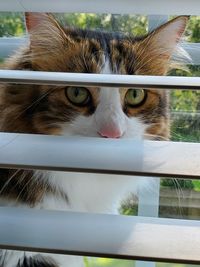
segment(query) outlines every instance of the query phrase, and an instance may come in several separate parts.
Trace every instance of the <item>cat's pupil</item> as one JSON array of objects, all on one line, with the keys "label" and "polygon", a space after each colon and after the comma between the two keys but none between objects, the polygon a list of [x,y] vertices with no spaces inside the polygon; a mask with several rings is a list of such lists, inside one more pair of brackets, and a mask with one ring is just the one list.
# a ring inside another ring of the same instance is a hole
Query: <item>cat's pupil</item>
[{"label": "cat's pupil", "polygon": [[136,90],[132,90],[133,98],[136,98],[138,94],[138,91]]},{"label": "cat's pupil", "polygon": [[74,93],[75,97],[78,97],[79,93],[79,88],[75,88],[75,92]]}]

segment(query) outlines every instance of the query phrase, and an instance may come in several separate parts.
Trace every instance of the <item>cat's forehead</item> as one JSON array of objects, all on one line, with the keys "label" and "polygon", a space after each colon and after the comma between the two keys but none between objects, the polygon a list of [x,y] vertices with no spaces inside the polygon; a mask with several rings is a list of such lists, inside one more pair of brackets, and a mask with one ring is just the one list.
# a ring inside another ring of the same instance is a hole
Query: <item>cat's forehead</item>
[{"label": "cat's forehead", "polygon": [[68,37],[69,35],[72,39],[77,41],[78,42],[85,40],[86,41],[95,41],[99,43],[101,47],[104,51],[108,51],[110,45],[113,41],[118,42],[131,41],[132,43],[140,40],[144,38],[134,37],[132,36],[124,33],[118,32],[111,32],[99,30],[92,30],[75,28],[68,27],[63,29],[65,30],[65,31]]},{"label": "cat's forehead", "polygon": [[[130,36],[127,36],[121,33],[112,32],[92,31],[69,28],[65,30],[68,36],[70,36],[74,42],[73,45],[68,47],[68,55],[70,59],[68,59],[69,66],[67,71],[83,72],[87,73],[113,73],[130,74],[134,74],[134,50],[136,49],[136,45],[139,40]],[[105,72],[105,68],[107,71]]]}]

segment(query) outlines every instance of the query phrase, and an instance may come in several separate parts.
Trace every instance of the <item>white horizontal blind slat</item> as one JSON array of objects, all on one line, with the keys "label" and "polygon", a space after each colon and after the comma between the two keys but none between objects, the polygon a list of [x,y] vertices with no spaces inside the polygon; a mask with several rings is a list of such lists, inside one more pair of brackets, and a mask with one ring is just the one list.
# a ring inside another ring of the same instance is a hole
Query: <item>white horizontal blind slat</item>
[{"label": "white horizontal blind slat", "polygon": [[135,75],[95,74],[73,73],[48,72],[36,71],[30,71],[8,70],[0,70],[0,83],[9,83],[32,84],[38,84],[55,85],[62,86],[66,85],[77,86],[91,86],[118,87],[127,87],[142,88],[149,89],[147,88],[162,89],[181,89],[196,90],[200,90],[200,77],[177,77],[155,76]]},{"label": "white horizontal blind slat", "polygon": [[23,11],[46,12],[72,12],[95,13],[110,13],[121,14],[125,13],[144,14],[174,15],[200,15],[200,6],[199,0],[182,0],[180,4],[180,0],[169,1],[151,0],[151,5],[148,0],[109,0],[110,1],[104,0],[83,0],[75,0],[71,1],[61,0],[42,0],[38,1],[32,0],[12,0],[7,1],[0,1],[0,11]]},{"label": "white horizontal blind slat", "polygon": [[130,139],[106,139],[82,137],[68,137],[22,134],[0,133],[0,167],[15,168],[34,169],[89,172],[94,173],[105,173],[127,175],[135,175],[159,177],[161,176],[194,179],[200,179],[200,144],[196,143],[169,142],[149,141],[141,142]]},{"label": "white horizontal blind slat", "polygon": [[165,219],[112,215],[107,215],[52,211],[48,211],[8,208],[0,208],[0,248],[6,248],[10,249],[56,253],[95,256],[110,257],[126,259],[155,260],[162,261],[200,264],[200,255],[199,251],[200,243],[200,221],[194,221]]}]

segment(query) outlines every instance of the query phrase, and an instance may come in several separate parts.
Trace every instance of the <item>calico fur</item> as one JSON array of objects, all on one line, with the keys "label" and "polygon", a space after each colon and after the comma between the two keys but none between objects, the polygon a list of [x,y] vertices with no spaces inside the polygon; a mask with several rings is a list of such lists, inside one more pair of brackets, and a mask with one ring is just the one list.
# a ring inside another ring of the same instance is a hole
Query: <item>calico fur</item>
[{"label": "calico fur", "polygon": [[[158,140],[169,140],[169,106],[168,91],[153,89],[145,90],[146,97],[140,105],[133,107],[127,104],[126,97],[129,88],[115,88],[115,89],[96,87],[87,88],[90,98],[86,105],[73,105],[66,96],[67,87],[62,87],[38,85],[0,85],[1,94],[0,99],[0,131],[5,132],[61,135],[68,136],[75,135],[79,136],[131,138],[139,140],[147,139]],[[166,75],[170,68],[172,61],[172,54],[176,51],[178,43],[183,33],[188,20],[187,16],[178,17],[155,30],[146,36],[136,37],[124,34],[66,28],[62,27],[51,14],[44,14],[28,13],[26,17],[28,29],[30,33],[30,42],[28,46],[22,48],[6,62],[5,68],[20,70],[96,73],[138,75]],[[0,172],[0,205],[22,206],[40,209],[52,209],[115,213],[121,199],[127,191],[137,192],[139,182],[137,177],[114,177],[110,175],[103,177],[91,174],[84,175],[77,173],[46,172],[19,170],[2,170]],[[19,267],[45,267],[84,266],[81,259],[66,257],[55,255],[48,257],[39,255],[15,252],[15,256],[9,256],[4,252],[0,258],[2,267]],[[16,256],[16,263],[12,262]]]}]

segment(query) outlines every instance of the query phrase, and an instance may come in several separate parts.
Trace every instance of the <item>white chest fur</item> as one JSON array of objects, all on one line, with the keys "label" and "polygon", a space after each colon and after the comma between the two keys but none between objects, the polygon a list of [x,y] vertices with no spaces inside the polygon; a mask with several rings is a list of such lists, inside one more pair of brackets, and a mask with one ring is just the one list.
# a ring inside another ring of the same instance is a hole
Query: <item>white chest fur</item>
[{"label": "white chest fur", "polygon": [[101,213],[116,213],[119,206],[119,203],[124,196],[128,192],[136,192],[138,186],[139,178],[131,176],[124,176],[106,175],[85,173],[55,172],[51,172],[49,175],[49,181],[52,185],[66,194],[68,201],[57,198],[52,195],[46,195],[43,201],[41,204],[41,208],[48,209],[68,210],[79,211],[83,211]]},{"label": "white chest fur", "polygon": [[[66,210],[81,211],[107,213],[117,213],[117,209],[120,201],[128,191],[135,192],[137,188],[140,178],[136,177],[93,174],[74,173],[58,172],[49,172],[49,182],[55,187],[62,190],[68,196],[68,202],[61,197],[51,194],[46,194],[42,202],[38,204],[35,208],[39,209]],[[23,261],[24,257],[34,257],[37,253],[10,251],[2,251],[1,259],[3,262],[3,267],[12,267],[14,263]],[[58,255],[48,255],[51,257],[58,263],[60,267],[68,266],[73,267],[84,267],[83,258],[81,257]]]}]

